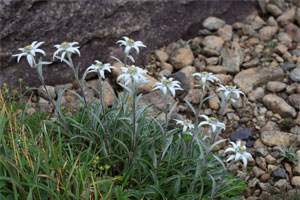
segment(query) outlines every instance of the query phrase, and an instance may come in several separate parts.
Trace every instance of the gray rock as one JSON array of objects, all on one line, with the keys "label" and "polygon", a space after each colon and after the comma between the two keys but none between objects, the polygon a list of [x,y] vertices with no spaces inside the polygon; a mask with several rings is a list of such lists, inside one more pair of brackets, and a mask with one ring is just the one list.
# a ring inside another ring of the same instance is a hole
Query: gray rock
[{"label": "gray rock", "polygon": [[225,21],[215,17],[209,17],[205,19],[203,23],[203,27],[207,28],[208,30],[213,31],[217,30],[225,25]]},{"label": "gray rock", "polygon": [[285,9],[285,0],[270,0],[270,3],[275,5],[278,6],[283,12]]},{"label": "gray rock", "polygon": [[154,53],[157,59],[161,62],[166,62],[169,58],[168,54],[165,52],[161,50],[155,50]]},{"label": "gray rock", "polygon": [[295,19],[299,26],[300,26],[300,7],[298,7],[296,11],[295,18]]},{"label": "gray rock", "polygon": [[243,140],[248,140],[249,138],[253,133],[252,129],[248,128],[243,128],[241,129],[240,129],[231,133],[230,137],[232,141]]},{"label": "gray rock", "polygon": [[296,56],[300,56],[300,49],[298,48],[293,50],[292,49],[292,54]]},{"label": "gray rock", "polygon": [[267,4],[267,8],[266,6],[267,11],[273,15],[273,16],[277,17],[282,14],[282,12],[279,7],[273,4]]},{"label": "gray rock", "polygon": [[253,58],[253,59],[247,62],[242,65],[244,68],[248,68],[255,67],[258,65],[259,61],[259,59],[257,58]]},{"label": "gray rock", "polygon": [[297,66],[295,64],[290,62],[287,62],[282,65],[281,66],[282,69],[286,71],[289,71],[295,68]]},{"label": "gray rock", "polygon": [[284,27],[284,31],[289,35],[294,42],[299,43],[300,41],[300,28],[294,24],[292,23],[290,23]]},{"label": "gray rock", "polygon": [[278,81],[271,81],[267,83],[267,90],[269,90],[271,92],[279,92],[285,89],[287,86],[286,84]]},{"label": "gray rock", "polygon": [[221,37],[215,36],[206,36],[204,39],[203,44],[208,48],[215,50],[220,51],[223,46],[224,42],[224,41]]},{"label": "gray rock", "polygon": [[277,182],[275,182],[274,186],[282,190],[286,189],[290,186],[287,181],[286,179],[282,179],[278,180]]},{"label": "gray rock", "polygon": [[291,145],[290,144],[294,141],[291,140],[295,139],[292,135],[286,132],[276,131],[263,131],[261,135],[261,141],[266,145],[270,147],[277,146],[282,146],[286,147]]},{"label": "gray rock", "polygon": [[170,62],[175,69],[180,69],[184,67],[185,66],[189,65],[193,63],[194,57],[193,53],[190,48],[189,46],[185,46],[184,48],[180,48],[173,52],[170,57]]},{"label": "gray rock", "polygon": [[297,67],[290,72],[289,76],[292,81],[300,83],[300,66]]},{"label": "gray rock", "polygon": [[287,176],[287,175],[284,169],[282,168],[280,168],[274,171],[272,172],[274,173],[272,173],[275,178],[281,179],[285,179]]},{"label": "gray rock", "polygon": [[[4,81],[14,88],[18,86],[18,78],[24,78],[24,84],[33,87],[38,87],[40,83],[35,70],[30,68],[27,63],[26,58],[17,63],[16,58],[10,55],[17,53],[17,49],[25,46],[34,41],[46,41],[42,47],[47,53],[45,60],[52,60],[51,52],[54,52],[53,45],[66,41],[77,41],[80,45],[81,57],[74,56],[74,63],[80,66],[80,75],[82,75],[86,67],[90,66],[91,61],[98,59],[108,63],[111,55],[115,56],[121,59],[123,55],[123,50],[114,43],[124,35],[131,37],[136,40],[141,40],[148,46],[142,50],[140,56],[135,57],[137,61],[137,66],[147,61],[146,56],[156,48],[177,40],[183,37],[190,38],[194,37],[202,25],[200,22],[206,18],[216,13],[230,24],[237,21],[242,21],[244,17],[255,10],[256,2],[252,1],[238,2],[234,0],[222,0],[217,3],[208,0],[204,1],[184,1],[162,0],[144,1],[112,0],[90,1],[85,0],[69,1],[35,1],[12,0],[4,4],[0,3],[0,14],[1,18],[0,23],[0,42],[1,46],[0,53],[0,86]],[[44,66],[45,81],[47,85],[53,85],[73,82],[73,75],[71,70],[64,64],[60,62],[55,62],[50,66]]]},{"label": "gray rock", "polygon": [[300,176],[294,176],[291,181],[292,185],[298,187],[300,187]]},{"label": "gray rock", "polygon": [[232,30],[232,26],[230,25],[225,25],[224,27],[219,29],[217,32],[218,35],[225,41],[230,41],[232,38],[233,33]]},{"label": "gray rock", "polygon": [[292,41],[292,39],[290,35],[284,32],[280,32],[277,36],[278,39],[282,44],[289,45],[287,46],[291,45]]},{"label": "gray rock", "polygon": [[294,107],[299,110],[300,110],[300,94],[293,94],[289,96],[288,99],[289,103]]},{"label": "gray rock", "polygon": [[263,41],[267,41],[271,39],[276,33],[278,29],[278,27],[272,26],[266,26],[262,28],[259,31],[259,38]]},{"label": "gray rock", "polygon": [[263,88],[261,87],[259,87],[249,93],[248,96],[249,100],[254,101],[252,102],[263,100],[261,99],[265,96],[265,92]]},{"label": "gray rock", "polygon": [[291,106],[283,99],[282,98],[275,95],[269,94],[264,97],[262,101],[263,101],[264,105],[270,110],[274,112],[278,113],[283,117],[291,118],[295,118],[296,117],[296,113],[295,109]]},{"label": "gray rock", "polygon": [[277,18],[277,22],[282,26],[284,26],[293,21],[295,14],[295,8],[292,8],[288,10],[281,15]]},{"label": "gray rock", "polygon": [[232,47],[231,49],[227,48],[223,48],[221,52],[221,54],[223,61],[223,65],[225,69],[228,73],[235,74],[239,72],[240,70],[240,66],[243,62],[244,58],[244,53],[242,49],[240,47],[238,43],[234,42],[233,41]]},{"label": "gray rock", "polygon": [[262,175],[265,174],[265,171],[255,166],[253,169],[253,172],[256,178],[258,178]]},{"label": "gray rock", "polygon": [[282,80],[282,79],[284,75],[283,70],[279,67],[269,67],[263,68],[258,67],[254,68],[250,68],[242,71],[238,73],[235,77],[233,81],[238,87],[240,87],[243,92],[247,94],[251,91],[256,87],[264,84],[270,81],[278,80]]}]

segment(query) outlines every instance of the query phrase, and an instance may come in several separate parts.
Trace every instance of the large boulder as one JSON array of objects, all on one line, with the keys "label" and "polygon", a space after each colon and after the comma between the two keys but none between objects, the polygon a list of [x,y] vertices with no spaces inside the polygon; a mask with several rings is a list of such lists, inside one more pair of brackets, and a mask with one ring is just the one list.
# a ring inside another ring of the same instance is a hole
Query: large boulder
[{"label": "large boulder", "polygon": [[[198,1],[194,0],[180,0],[176,1],[170,0],[137,1],[123,0],[112,0],[90,1],[83,0],[73,1],[5,0],[0,4],[0,41],[1,45],[0,52],[1,63],[0,68],[0,84],[7,81],[10,86],[18,86],[18,78],[24,78],[24,85],[35,86],[40,86],[39,80],[34,69],[29,68],[25,58],[18,64],[15,57],[10,56],[18,52],[17,48],[23,47],[35,41],[46,41],[42,48],[48,53],[46,59],[50,60],[54,50],[53,45],[66,41],[77,41],[80,45],[81,57],[74,56],[74,63],[80,66],[80,74],[97,59],[108,63],[110,55],[121,57],[123,52],[115,42],[125,35],[137,40],[141,40],[149,47],[142,50],[141,54],[137,60],[137,65],[147,62],[146,55],[157,47],[164,45],[181,38],[186,39],[194,37],[202,25],[203,20],[212,15],[220,18],[230,24],[236,21],[240,21],[255,9],[256,1],[219,0],[218,2],[209,0]],[[71,70],[56,60],[52,65],[44,67],[45,82],[49,85],[60,84],[73,81],[73,76]]]}]

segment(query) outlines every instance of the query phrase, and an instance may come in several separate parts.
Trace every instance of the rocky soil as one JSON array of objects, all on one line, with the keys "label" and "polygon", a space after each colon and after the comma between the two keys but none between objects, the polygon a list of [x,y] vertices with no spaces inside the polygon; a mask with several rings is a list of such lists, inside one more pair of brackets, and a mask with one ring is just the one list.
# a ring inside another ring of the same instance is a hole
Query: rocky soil
[{"label": "rocky soil", "polygon": [[[181,41],[175,42],[154,51],[151,56],[152,61],[144,66],[149,72],[149,78],[152,82],[139,86],[139,91],[145,94],[139,103],[143,105],[154,104],[149,113],[154,114],[159,112],[164,107],[158,92],[152,92],[152,85],[163,76],[171,76],[181,82],[184,91],[176,96],[172,101],[179,100],[180,104],[175,112],[174,117],[183,119],[192,117],[191,112],[182,100],[186,97],[195,107],[199,102],[200,89],[196,88],[192,74],[196,72],[208,71],[215,73],[224,85],[236,85],[245,93],[244,97],[227,107],[225,117],[227,124],[226,132],[221,136],[229,141],[243,140],[247,146],[247,150],[252,154],[253,159],[249,160],[249,167],[244,170],[239,162],[231,168],[237,172],[237,176],[246,176],[246,181],[250,188],[245,194],[245,198],[249,200],[261,199],[271,193],[279,193],[286,189],[290,192],[294,192],[296,187],[300,187],[300,162],[295,163],[283,158],[280,152],[280,148],[293,146],[297,155],[300,156],[300,30],[300,5],[295,2],[280,0],[260,1],[261,11],[248,17],[245,21],[232,24],[228,24],[224,21],[215,17],[209,17],[203,21],[203,29],[199,30],[198,36],[188,41]],[[115,93],[121,89],[116,82],[116,78],[121,72],[119,63],[113,63],[116,68],[105,84],[105,102],[107,106],[111,106]],[[33,113],[37,107],[46,112],[53,112],[52,108],[45,96],[41,86],[37,91],[37,95],[32,98],[31,107],[28,112]],[[220,107],[220,98],[216,96],[205,104],[201,113],[209,115],[217,112]],[[66,91],[62,99],[62,103],[66,108],[71,107],[75,110],[79,107],[78,100],[72,92]],[[57,97],[57,91],[63,88],[76,91],[78,87],[75,82],[63,85],[48,86],[53,98]],[[97,79],[86,81],[85,91],[88,95],[97,98],[97,93],[93,88],[98,88]],[[206,95],[212,95],[219,85],[209,85]],[[224,152],[225,143],[219,151]]]}]

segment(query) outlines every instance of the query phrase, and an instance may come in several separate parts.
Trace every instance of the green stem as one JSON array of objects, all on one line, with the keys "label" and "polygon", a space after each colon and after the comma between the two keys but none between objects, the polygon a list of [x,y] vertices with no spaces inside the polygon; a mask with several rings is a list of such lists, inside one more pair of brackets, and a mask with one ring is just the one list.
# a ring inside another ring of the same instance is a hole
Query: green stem
[{"label": "green stem", "polygon": [[170,105],[168,103],[168,97],[169,96],[165,95],[165,103],[166,107],[165,112],[165,124],[163,136],[162,147],[160,154],[159,160],[158,162],[158,166],[159,168],[162,160],[163,152],[163,148],[165,144],[166,146],[166,138],[168,127],[168,117],[169,107]]},{"label": "green stem", "polygon": [[108,154],[110,154],[109,146],[108,141],[107,133],[106,122],[106,117],[104,101],[104,96],[102,83],[102,79],[100,73],[99,74],[99,78],[100,94],[100,101],[102,108],[103,117],[104,123],[103,121],[104,133],[104,140],[105,144]]}]

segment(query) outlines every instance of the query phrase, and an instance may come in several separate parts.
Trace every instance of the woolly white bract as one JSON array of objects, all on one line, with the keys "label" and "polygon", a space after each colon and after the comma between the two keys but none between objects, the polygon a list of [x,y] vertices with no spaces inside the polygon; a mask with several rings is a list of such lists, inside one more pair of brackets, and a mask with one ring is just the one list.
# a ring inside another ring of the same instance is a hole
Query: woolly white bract
[{"label": "woolly white bract", "polygon": [[194,78],[195,76],[200,78],[203,84],[204,87],[207,81],[215,82],[213,81],[220,82],[220,81],[216,76],[211,73],[205,72],[201,72],[203,73],[194,73],[193,76]]},{"label": "woolly white bract", "polygon": [[131,83],[135,84],[136,85],[143,84],[141,83],[150,82],[143,75],[148,73],[148,71],[134,65],[131,65],[129,68],[125,67],[121,67],[121,69],[124,73],[120,75],[117,79],[118,82],[121,79],[123,79],[125,83],[124,82],[125,86],[127,86]]},{"label": "woolly white bract", "polygon": [[54,45],[55,49],[56,48],[58,49],[54,52],[53,59],[57,56],[56,55],[60,53],[61,52],[62,52],[60,57],[59,57],[62,62],[66,54],[69,54],[71,57],[71,54],[76,53],[80,56],[79,46],[74,47],[76,46],[73,45],[77,45],[80,43],[76,42],[70,42],[72,43],[66,42],[64,42],[59,45]]},{"label": "woolly white bract", "polygon": [[125,47],[125,52],[128,56],[130,50],[133,48],[135,49],[138,54],[139,52],[139,47],[146,47],[146,45],[145,45],[140,41],[135,41],[132,39],[125,36],[121,37],[125,40],[118,40],[117,43],[118,44],[119,42],[120,46],[124,45]]},{"label": "woolly white bract", "polygon": [[199,123],[199,126],[208,125],[211,127],[212,132],[215,132],[217,129],[218,128],[224,129],[225,131],[225,124],[218,121],[216,118],[212,117],[209,118],[208,116],[204,115],[199,115],[204,118],[205,118],[206,121],[203,121]]},{"label": "woolly white bract", "polygon": [[183,90],[180,86],[180,82],[175,80],[172,78],[167,79],[166,77],[163,77],[160,82],[154,84],[153,89],[151,90],[155,90],[160,89],[166,97],[169,91],[174,98],[175,96],[176,90]]},{"label": "woolly white bract", "polygon": [[105,64],[97,60],[95,60],[95,64],[94,64],[87,68],[87,73],[95,72],[99,73],[99,74],[103,80],[104,78],[105,80],[105,70],[109,72],[111,72],[111,69],[115,69],[116,68],[110,65],[112,64],[106,63]]},{"label": "woolly white bract", "polygon": [[186,133],[192,135],[192,133],[190,132],[188,132],[194,129],[194,123],[193,125],[191,120],[176,120],[175,118],[176,124],[182,125],[183,127],[183,133]]},{"label": "woolly white bract", "polygon": [[[224,94],[226,99],[230,98],[231,95],[234,94],[235,94],[237,99],[241,98],[240,97],[240,94],[243,95],[245,94],[241,91],[239,90],[241,89],[237,89],[236,86],[224,86],[221,84],[219,84],[220,88],[216,90],[219,91],[224,91]],[[232,101],[235,102],[235,99],[231,98],[231,102]]]},{"label": "woolly white bract", "polygon": [[250,153],[246,152],[246,147],[245,145],[241,146],[241,141],[237,141],[237,143],[231,142],[229,143],[233,146],[228,148],[225,151],[225,153],[229,152],[233,152],[234,154],[235,155],[230,155],[226,161],[226,162],[230,161],[234,159],[235,162],[242,159],[244,168],[246,168],[247,164],[247,159],[251,157],[252,157]]},{"label": "woolly white bract", "polygon": [[34,67],[35,61],[34,59],[35,53],[40,53],[44,55],[45,57],[46,53],[43,50],[39,49],[38,48],[45,42],[40,42],[34,41],[32,44],[27,46],[23,48],[21,48],[17,49],[23,52],[18,54],[12,55],[13,56],[17,56],[17,62],[19,62],[21,57],[26,56],[28,62],[31,67]]}]

